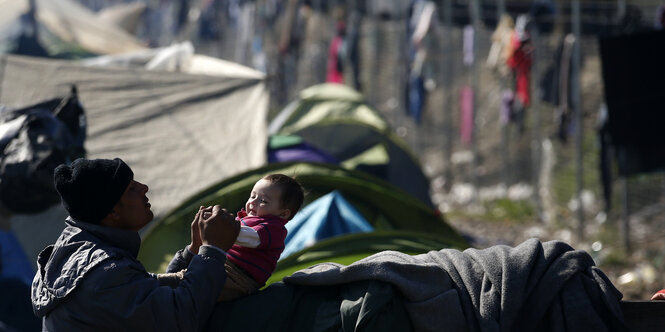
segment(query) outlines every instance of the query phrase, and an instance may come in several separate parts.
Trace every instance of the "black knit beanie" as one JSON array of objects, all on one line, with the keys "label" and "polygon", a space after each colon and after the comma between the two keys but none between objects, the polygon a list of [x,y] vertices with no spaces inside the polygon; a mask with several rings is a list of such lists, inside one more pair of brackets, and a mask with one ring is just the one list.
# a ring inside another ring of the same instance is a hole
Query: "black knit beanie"
[{"label": "black knit beanie", "polygon": [[133,172],[125,162],[118,158],[112,160],[106,159],[96,159],[92,160],[80,158],[69,165],[61,165],[56,168],[54,174],[54,184],[61,198],[64,207],[72,218],[76,220],[96,224],[100,222],[113,208],[120,199],[133,177]]}]

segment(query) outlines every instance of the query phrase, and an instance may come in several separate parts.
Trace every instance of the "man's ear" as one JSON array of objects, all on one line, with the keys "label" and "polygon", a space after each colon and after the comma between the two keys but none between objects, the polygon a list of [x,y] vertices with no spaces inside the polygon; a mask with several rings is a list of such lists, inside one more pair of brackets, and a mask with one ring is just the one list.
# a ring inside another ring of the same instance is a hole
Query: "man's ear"
[{"label": "man's ear", "polygon": [[117,220],[121,217],[120,216],[116,211],[115,208],[111,210],[107,216],[107,218],[109,218],[113,220]]},{"label": "man's ear", "polygon": [[115,206],[100,222],[99,224],[103,226],[112,227],[113,227],[120,218],[120,216],[116,211]]}]

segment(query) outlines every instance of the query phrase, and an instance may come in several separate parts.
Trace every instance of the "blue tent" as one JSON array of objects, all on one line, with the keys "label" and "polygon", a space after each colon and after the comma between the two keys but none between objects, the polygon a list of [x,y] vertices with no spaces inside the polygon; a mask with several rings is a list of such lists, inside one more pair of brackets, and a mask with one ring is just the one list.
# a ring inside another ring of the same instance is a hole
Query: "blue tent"
[{"label": "blue tent", "polygon": [[372,232],[374,229],[370,224],[342,195],[339,191],[336,190],[317,199],[298,212],[294,218],[288,222],[286,226],[288,233],[285,243],[285,249],[280,258],[285,258],[291,254],[315,243],[320,240],[340,235],[361,232]]},{"label": "blue tent", "polygon": [[35,272],[21,245],[12,231],[0,230],[0,278],[15,278],[20,280],[27,285],[31,285]]}]

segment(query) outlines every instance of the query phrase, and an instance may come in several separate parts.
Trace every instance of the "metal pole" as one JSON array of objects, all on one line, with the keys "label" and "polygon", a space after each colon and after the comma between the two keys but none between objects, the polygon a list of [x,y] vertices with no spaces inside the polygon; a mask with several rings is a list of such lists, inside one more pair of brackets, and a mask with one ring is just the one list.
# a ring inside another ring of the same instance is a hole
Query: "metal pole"
[{"label": "metal pole", "polygon": [[626,10],[626,1],[624,0],[617,0],[617,16],[616,18],[617,22],[620,22],[623,18],[625,16]]},{"label": "metal pole", "polygon": [[473,56],[471,80],[471,88],[473,92],[472,106],[472,131],[471,135],[472,155],[472,169],[473,201],[478,202],[479,181],[478,176],[478,130],[477,123],[479,84],[478,85],[479,77],[478,62],[476,59],[478,55],[478,35],[480,28],[480,7],[479,0],[473,0],[471,4],[471,15],[473,30],[473,42],[472,48]]},{"label": "metal pole", "polygon": [[453,137],[452,115],[453,111],[453,77],[454,73],[453,56],[453,29],[452,18],[453,0],[444,0],[444,13],[443,11],[444,31],[444,66],[443,75],[445,103],[445,108],[443,112],[443,125],[445,133],[444,144],[444,171],[445,189],[447,193],[452,188],[452,164],[451,159],[452,155]]},{"label": "metal pole", "polygon": [[622,242],[624,246],[626,253],[630,253],[631,249],[630,239],[629,210],[628,180],[628,179],[625,175],[622,179],[622,223],[621,232]]},{"label": "metal pole", "polygon": [[372,105],[378,106],[378,90],[377,86],[379,69],[380,65],[379,52],[382,46],[379,39],[379,21],[376,15],[372,15],[371,22],[371,31],[372,35],[371,39],[372,43],[372,60],[373,58],[371,69],[370,79],[368,83],[370,94],[370,98]]},{"label": "metal pole", "polygon": [[584,187],[583,178],[583,119],[581,106],[580,75],[580,62],[581,56],[580,43],[581,39],[580,14],[580,5],[579,0],[572,0],[572,30],[575,40],[573,47],[572,75],[571,84],[573,84],[572,93],[572,105],[575,116],[576,114],[577,130],[576,144],[577,180],[577,196],[578,206],[577,217],[578,221],[577,228],[577,235],[579,240],[585,239],[584,232],[584,205],[582,199],[582,192]]},{"label": "metal pole", "polygon": [[503,14],[505,13],[506,9],[505,4],[505,0],[498,0],[497,3],[497,26],[500,21]]},{"label": "metal pole", "polygon": [[6,55],[0,55],[0,104],[4,104],[3,98],[3,88],[4,84],[5,72],[7,66],[7,62],[8,60]]},{"label": "metal pole", "polygon": [[533,125],[531,149],[532,149],[532,185],[534,189],[534,193],[533,197],[536,210],[536,215],[539,221],[543,222],[542,213],[542,208],[540,192],[541,153],[542,140],[541,135],[540,110],[540,96],[534,92],[538,91],[538,82],[540,82],[539,61],[540,50],[539,39],[539,33],[536,23],[531,30],[531,42],[533,47],[530,88],[532,97],[531,107],[533,115]]},{"label": "metal pole", "polygon": [[[509,146],[510,140],[510,128],[509,123],[503,123],[499,122],[501,132],[502,150],[502,180],[505,186],[508,187],[510,183],[510,150]],[[505,0],[499,0],[497,4],[497,29],[501,23],[502,18],[505,13]],[[499,82],[499,90],[501,101],[503,103],[503,95],[506,85],[505,77],[500,72],[498,76]]]}]

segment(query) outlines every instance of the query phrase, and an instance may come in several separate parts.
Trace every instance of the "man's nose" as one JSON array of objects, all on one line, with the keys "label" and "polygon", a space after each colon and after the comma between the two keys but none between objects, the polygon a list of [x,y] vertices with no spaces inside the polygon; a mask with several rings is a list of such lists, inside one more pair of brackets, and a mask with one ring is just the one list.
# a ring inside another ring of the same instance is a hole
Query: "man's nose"
[{"label": "man's nose", "polygon": [[144,193],[148,192],[149,188],[148,185],[144,184],[139,182],[139,183],[141,187],[141,191]]}]

